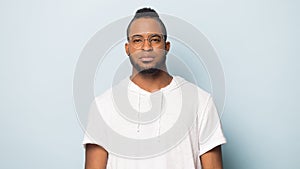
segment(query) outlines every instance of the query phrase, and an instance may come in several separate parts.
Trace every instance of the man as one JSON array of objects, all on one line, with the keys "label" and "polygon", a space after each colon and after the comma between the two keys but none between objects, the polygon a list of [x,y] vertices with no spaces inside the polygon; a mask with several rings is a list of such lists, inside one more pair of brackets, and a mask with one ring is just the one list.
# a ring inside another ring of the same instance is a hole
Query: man
[{"label": "man", "polygon": [[[175,86],[179,84],[193,85],[179,77],[173,77],[167,72],[166,61],[166,55],[170,48],[170,42],[167,41],[167,32],[165,27],[158,15],[153,9],[148,8],[144,8],[137,11],[133,19],[129,24],[127,31],[128,43],[125,44],[125,49],[132,65],[132,75],[128,78],[128,82],[132,87],[128,90],[133,91],[132,98],[132,104],[136,104],[135,108],[141,113],[146,106],[142,99],[147,100],[147,96],[160,90],[165,95],[166,101],[170,106],[166,108],[166,113],[160,117],[159,122],[155,123],[151,126],[147,124],[138,124],[136,132],[133,124],[123,121],[119,118],[114,118],[114,120],[108,122],[119,130],[134,135],[144,134],[147,136],[155,136],[152,131],[158,129],[155,127],[159,126],[159,133],[168,131],[168,124],[175,124],[170,122],[172,119],[173,108],[177,106],[178,100],[178,90]],[[85,169],[182,169],[222,169],[221,144],[224,144],[226,141],[223,135],[216,109],[210,95],[199,88],[197,89],[199,97],[196,110],[197,116],[194,126],[186,137],[177,145],[171,150],[157,156],[146,159],[140,160],[122,158],[109,153],[101,143],[85,136],[84,143],[86,150],[86,158]],[[112,107],[108,106],[113,102],[109,100],[113,94],[110,90],[98,98],[96,102],[100,108],[103,108],[104,116],[111,116],[115,113]],[[123,130],[127,127],[125,123],[134,127]],[[172,122],[176,121],[175,117]],[[188,101],[193,103],[193,100]]]}]

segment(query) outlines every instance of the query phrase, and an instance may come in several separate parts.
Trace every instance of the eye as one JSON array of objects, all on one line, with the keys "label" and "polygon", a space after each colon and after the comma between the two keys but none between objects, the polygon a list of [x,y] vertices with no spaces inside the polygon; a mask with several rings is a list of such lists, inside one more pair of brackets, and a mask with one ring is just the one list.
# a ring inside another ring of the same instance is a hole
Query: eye
[{"label": "eye", "polygon": [[152,37],[150,40],[151,43],[160,43],[161,42],[161,38],[157,37]]},{"label": "eye", "polygon": [[134,43],[140,43],[144,40],[137,38],[136,38],[131,41]]}]

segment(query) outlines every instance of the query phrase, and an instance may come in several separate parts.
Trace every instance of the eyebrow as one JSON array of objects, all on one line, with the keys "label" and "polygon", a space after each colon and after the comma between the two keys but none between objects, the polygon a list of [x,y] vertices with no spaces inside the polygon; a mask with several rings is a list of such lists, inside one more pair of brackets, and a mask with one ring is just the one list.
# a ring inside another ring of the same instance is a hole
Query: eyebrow
[{"label": "eyebrow", "polygon": [[[140,34],[135,34],[129,37],[135,38],[133,37],[144,37]],[[149,34],[149,37],[158,36],[161,34],[155,33],[152,34]]]},{"label": "eyebrow", "polygon": [[131,36],[132,38],[137,37],[143,37],[143,36],[139,34],[136,34]]}]

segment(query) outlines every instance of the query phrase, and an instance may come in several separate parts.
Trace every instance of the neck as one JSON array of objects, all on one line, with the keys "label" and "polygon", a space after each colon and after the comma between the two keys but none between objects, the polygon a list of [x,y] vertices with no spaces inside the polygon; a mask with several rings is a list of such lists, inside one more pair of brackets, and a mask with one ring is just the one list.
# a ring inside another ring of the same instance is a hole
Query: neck
[{"label": "neck", "polygon": [[133,71],[132,75],[130,78],[132,82],[133,82],[141,88],[149,92],[153,92],[157,91],[166,86],[169,85],[172,80],[173,76],[169,75],[167,71],[159,70],[148,70],[150,71],[136,73]]}]

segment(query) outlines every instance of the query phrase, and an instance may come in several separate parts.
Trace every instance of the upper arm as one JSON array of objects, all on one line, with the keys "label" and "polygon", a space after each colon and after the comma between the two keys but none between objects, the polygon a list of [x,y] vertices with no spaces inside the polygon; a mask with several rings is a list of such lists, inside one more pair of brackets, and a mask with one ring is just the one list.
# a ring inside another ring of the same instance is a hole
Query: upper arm
[{"label": "upper arm", "polygon": [[222,169],[222,158],[221,145],[220,145],[216,147],[200,156],[201,166],[202,164],[202,169]]},{"label": "upper arm", "polygon": [[86,154],[85,152],[86,158],[85,165],[85,169],[105,169],[106,167],[107,162],[108,154],[106,150],[100,146],[95,144],[86,144]]}]

